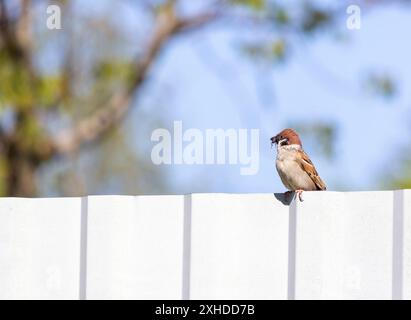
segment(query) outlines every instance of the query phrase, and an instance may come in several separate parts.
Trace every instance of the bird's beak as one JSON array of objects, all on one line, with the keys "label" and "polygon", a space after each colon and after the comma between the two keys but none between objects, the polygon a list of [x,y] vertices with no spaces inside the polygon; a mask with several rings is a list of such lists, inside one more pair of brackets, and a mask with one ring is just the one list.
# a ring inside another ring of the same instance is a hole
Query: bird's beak
[{"label": "bird's beak", "polygon": [[275,136],[270,139],[271,141],[271,148],[273,145],[274,144],[278,143],[278,140],[276,136]]}]

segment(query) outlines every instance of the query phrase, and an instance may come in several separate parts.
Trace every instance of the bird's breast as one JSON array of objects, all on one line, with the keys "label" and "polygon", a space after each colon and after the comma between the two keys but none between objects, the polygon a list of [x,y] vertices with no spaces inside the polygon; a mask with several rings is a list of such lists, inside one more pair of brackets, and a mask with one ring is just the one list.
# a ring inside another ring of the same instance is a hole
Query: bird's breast
[{"label": "bird's breast", "polygon": [[280,148],[277,153],[276,166],[277,171],[283,183],[287,189],[292,190],[315,190],[316,188],[314,183],[307,173],[303,170],[298,161],[297,154],[297,150],[282,149]]}]

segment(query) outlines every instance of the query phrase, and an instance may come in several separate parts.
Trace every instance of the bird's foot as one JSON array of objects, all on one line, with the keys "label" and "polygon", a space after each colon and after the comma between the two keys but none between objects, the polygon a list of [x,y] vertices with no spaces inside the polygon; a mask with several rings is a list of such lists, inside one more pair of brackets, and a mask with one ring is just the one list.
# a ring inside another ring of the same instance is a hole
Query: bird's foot
[{"label": "bird's foot", "polygon": [[300,201],[301,202],[305,201],[302,199],[302,194],[304,190],[295,190],[296,198],[298,195],[298,198]]}]

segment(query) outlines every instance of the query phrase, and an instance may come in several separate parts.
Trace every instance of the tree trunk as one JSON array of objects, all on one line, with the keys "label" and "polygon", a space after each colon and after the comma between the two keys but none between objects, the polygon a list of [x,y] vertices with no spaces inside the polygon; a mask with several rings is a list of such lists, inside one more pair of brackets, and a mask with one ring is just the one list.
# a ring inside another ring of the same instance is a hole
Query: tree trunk
[{"label": "tree trunk", "polygon": [[32,197],[36,196],[36,184],[35,179],[37,166],[33,160],[32,160],[26,155],[10,148],[7,157],[7,164],[8,168],[7,172],[7,176],[6,195],[14,197]]}]

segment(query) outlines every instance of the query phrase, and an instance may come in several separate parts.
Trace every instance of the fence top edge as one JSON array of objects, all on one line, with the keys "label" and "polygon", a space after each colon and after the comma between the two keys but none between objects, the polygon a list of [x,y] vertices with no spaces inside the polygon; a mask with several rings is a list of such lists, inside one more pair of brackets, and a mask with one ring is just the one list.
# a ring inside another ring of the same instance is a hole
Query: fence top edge
[{"label": "fence top edge", "polygon": [[[218,192],[216,193],[198,193],[176,194],[160,194],[156,195],[152,194],[130,195],[89,195],[81,197],[34,197],[30,198],[24,197],[1,197],[0,201],[7,200],[7,201],[14,200],[36,201],[37,200],[78,200],[88,198],[88,199],[109,198],[135,198],[139,197],[143,198],[162,197],[168,198],[175,197],[181,197],[194,195],[195,196],[225,196],[266,196],[281,195],[285,194],[280,192],[264,193],[230,193]],[[320,191],[322,192],[314,191],[306,191],[306,193],[311,194],[366,194],[383,193],[400,191],[411,192],[411,189],[397,189],[393,190],[389,190],[351,191]]]}]

